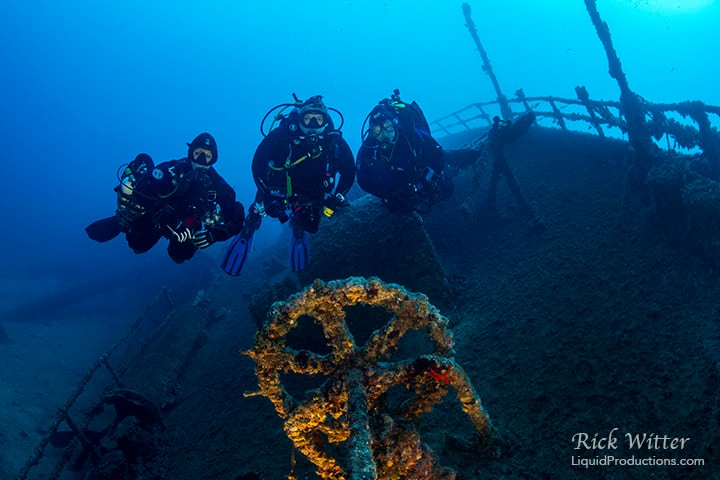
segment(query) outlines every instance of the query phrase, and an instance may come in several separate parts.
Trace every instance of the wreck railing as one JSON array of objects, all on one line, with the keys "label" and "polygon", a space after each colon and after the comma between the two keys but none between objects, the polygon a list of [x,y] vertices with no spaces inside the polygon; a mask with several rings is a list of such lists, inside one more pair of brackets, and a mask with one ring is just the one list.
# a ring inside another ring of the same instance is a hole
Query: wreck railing
[{"label": "wreck railing", "polygon": [[[624,137],[627,132],[627,123],[624,116],[621,103],[617,101],[600,101],[590,99],[585,87],[580,86],[575,88],[578,99],[549,96],[527,97],[521,89],[516,91],[516,97],[506,99],[515,116],[533,110],[541,124],[564,130],[588,131],[602,137],[609,134]],[[715,155],[718,141],[717,129],[713,125],[720,124],[720,107],[707,105],[699,101],[685,101],[687,102],[655,104],[648,102],[642,102],[648,127],[657,145],[668,150],[682,149],[687,150],[701,149],[705,153]],[[440,136],[455,134],[464,131],[487,128],[491,126],[495,115],[499,116],[501,106],[498,100],[474,103],[459,110],[430,122],[431,130]],[[578,122],[584,124],[579,128],[569,128]]]},{"label": "wreck railing", "polygon": [[[115,387],[123,386],[120,379],[129,368],[129,363],[114,369],[109,360],[117,350],[129,340],[138,334],[138,330],[148,318],[152,309],[156,306],[161,297],[165,298],[170,308],[170,312],[165,315],[165,319],[175,310],[175,306],[170,297],[167,289],[163,288],[150,301],[143,312],[127,329],[124,334],[111,348],[98,358],[81,379],[78,385],[62,407],[58,411],[57,416],[48,428],[45,434],[14,480],[26,480],[32,469],[39,464],[52,437],[65,422],[72,431],[80,444],[93,453],[94,449],[84,433],[102,405],[102,399],[87,412],[79,426],[71,417],[70,410],[85,391],[92,379],[105,367],[110,376]],[[72,455],[76,445],[73,440],[67,447],[50,474],[46,478],[50,480],[55,480],[59,478]],[[140,349],[141,353],[145,345],[141,345]]]}]

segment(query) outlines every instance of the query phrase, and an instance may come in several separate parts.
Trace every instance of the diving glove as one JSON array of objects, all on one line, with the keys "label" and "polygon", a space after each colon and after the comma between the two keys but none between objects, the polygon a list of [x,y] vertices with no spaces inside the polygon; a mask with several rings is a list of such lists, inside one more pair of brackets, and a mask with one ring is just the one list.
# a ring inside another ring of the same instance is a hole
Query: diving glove
[{"label": "diving glove", "polygon": [[166,225],[170,233],[171,237],[179,243],[183,243],[189,240],[193,237],[192,233],[189,227],[181,220],[174,229],[168,225]]},{"label": "diving glove", "polygon": [[192,237],[192,243],[198,248],[206,248],[213,244],[214,242],[213,236],[211,232],[207,230],[203,229],[195,233]]},{"label": "diving glove", "polygon": [[349,203],[342,194],[338,193],[333,196],[326,198],[323,203],[324,207],[323,209],[323,213],[327,218],[331,218],[337,208],[350,205]]},{"label": "diving glove", "polygon": [[263,203],[264,207],[263,212],[267,215],[271,217],[276,218],[282,223],[286,223],[289,219],[289,218],[285,210],[284,204],[278,201],[273,201],[269,203]]}]

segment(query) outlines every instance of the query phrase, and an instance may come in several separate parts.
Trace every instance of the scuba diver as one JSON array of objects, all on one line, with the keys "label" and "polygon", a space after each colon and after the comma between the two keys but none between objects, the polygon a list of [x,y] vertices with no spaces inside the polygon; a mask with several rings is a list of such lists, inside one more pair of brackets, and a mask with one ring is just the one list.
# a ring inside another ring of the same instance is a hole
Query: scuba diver
[{"label": "scuba diver", "polygon": [[103,243],[113,239],[121,233],[128,231],[130,225],[146,213],[145,207],[137,200],[138,195],[133,196],[134,191],[137,186],[138,180],[148,174],[154,167],[154,163],[151,157],[145,153],[140,153],[128,164],[123,165],[119,168],[125,167],[121,176],[118,169],[119,184],[114,189],[117,195],[117,207],[115,215],[95,221],[85,229],[89,237],[94,240]]},{"label": "scuba diver", "polygon": [[[345,196],[353,184],[355,176],[355,167],[352,152],[341,133],[343,118],[338,110],[326,106],[319,94],[302,102],[293,94],[295,102],[291,104],[281,104],[273,108],[266,114],[261,123],[261,132],[264,137],[255,152],[252,163],[252,175],[257,188],[257,193],[253,204],[249,209],[245,225],[229,246],[222,265],[225,272],[232,276],[239,275],[249,253],[254,233],[260,226],[262,217],[269,216],[290,225],[290,261],[293,272],[298,272],[305,268],[309,260],[309,247],[307,235],[317,232],[323,215],[330,218],[337,208],[348,205]],[[263,130],[263,125],[268,116],[277,109],[281,110],[275,117],[267,134]],[[331,109],[340,116],[341,122],[337,129],[329,113]],[[292,108],[289,114],[284,115],[283,110]],[[272,129],[276,120],[280,120],[278,127]]]},{"label": "scuba diver", "polygon": [[187,158],[163,162],[156,166],[148,155],[140,154],[125,169],[115,190],[118,195],[118,207],[114,216],[96,221],[85,229],[89,237],[99,242],[105,242],[124,232],[129,246],[136,254],[147,252],[163,237],[169,240],[167,250],[170,257],[177,263],[189,260],[198,249],[208,247],[218,241],[224,241],[241,231],[245,215],[243,205],[236,201],[235,191],[217,172],[213,166],[217,162],[218,154],[215,139],[208,133],[202,133],[188,144]]},{"label": "scuba diver", "polygon": [[391,98],[381,100],[371,111],[363,123],[362,143],[357,155],[357,182],[363,190],[382,199],[391,212],[400,213],[429,213],[433,205],[450,197],[453,191],[453,184],[447,172],[447,166],[464,168],[477,161],[482,152],[472,149],[446,150],[431,135],[429,125],[417,102],[407,103],[400,99],[399,90],[395,89]]}]

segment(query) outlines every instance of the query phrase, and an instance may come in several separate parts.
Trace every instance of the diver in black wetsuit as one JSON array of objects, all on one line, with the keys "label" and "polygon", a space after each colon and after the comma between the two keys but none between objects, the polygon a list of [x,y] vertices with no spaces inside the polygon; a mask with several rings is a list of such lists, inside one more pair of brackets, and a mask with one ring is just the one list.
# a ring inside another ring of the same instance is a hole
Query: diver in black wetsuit
[{"label": "diver in black wetsuit", "polygon": [[165,162],[153,167],[151,157],[142,153],[125,169],[120,186],[116,188],[118,195],[118,208],[115,215],[95,222],[85,229],[90,238],[102,242],[110,240],[120,233],[125,233],[128,244],[135,253],[143,253],[149,250],[163,237],[169,239],[168,254],[178,264],[191,258],[199,248],[206,248],[218,241],[225,241],[240,231],[244,220],[244,210],[242,205],[236,201],[234,191],[213,167],[217,160],[217,144],[209,133],[201,133],[189,144],[187,158]]},{"label": "diver in black wetsuit", "polygon": [[427,214],[433,205],[450,197],[453,191],[453,184],[447,172],[447,165],[464,168],[478,160],[482,152],[472,149],[446,150],[431,135],[429,126],[422,111],[416,102],[408,103],[401,101],[397,89],[391,98],[382,100],[372,110],[366,119],[368,129],[363,132],[362,143],[357,155],[357,182],[363,190],[380,198],[392,212],[407,213],[414,211]]},{"label": "diver in black wetsuit", "polygon": [[306,233],[312,234],[318,231],[322,216],[331,217],[336,209],[347,204],[345,196],[353,184],[355,176],[354,160],[351,149],[342,137],[340,127],[336,128],[322,97],[317,95],[303,102],[280,105],[272,109],[292,107],[291,112],[282,118],[278,126],[267,134],[257,148],[252,161],[252,172],[257,191],[253,206],[249,209],[248,218],[241,234],[234,239],[222,265],[227,274],[239,275],[247,256],[254,232],[260,227],[262,216],[277,218],[281,223],[290,222],[292,234],[290,240],[290,258],[293,271],[298,272],[305,267],[309,259],[309,247]]}]

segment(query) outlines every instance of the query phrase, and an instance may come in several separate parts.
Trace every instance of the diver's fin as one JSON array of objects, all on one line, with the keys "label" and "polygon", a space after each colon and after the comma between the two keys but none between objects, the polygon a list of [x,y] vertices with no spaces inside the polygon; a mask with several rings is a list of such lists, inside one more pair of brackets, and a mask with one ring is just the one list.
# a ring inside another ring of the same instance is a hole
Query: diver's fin
[{"label": "diver's fin", "polygon": [[296,233],[291,230],[290,241],[290,260],[293,272],[297,273],[304,269],[309,261],[310,251],[309,243],[307,234],[304,231]]},{"label": "diver's fin", "polygon": [[261,216],[253,211],[246,219],[241,232],[232,239],[227,248],[225,256],[221,265],[224,272],[232,276],[239,276],[253,244],[254,233],[259,229],[261,222]]},{"label": "diver's fin", "polygon": [[102,243],[111,240],[121,233],[122,229],[119,220],[117,216],[112,216],[94,222],[85,228],[86,233],[91,239]]},{"label": "diver's fin", "polygon": [[254,234],[254,230],[252,230],[247,237],[244,231],[240,233],[233,238],[228,246],[225,257],[221,265],[224,272],[232,276],[237,276],[240,274],[252,246]]}]

